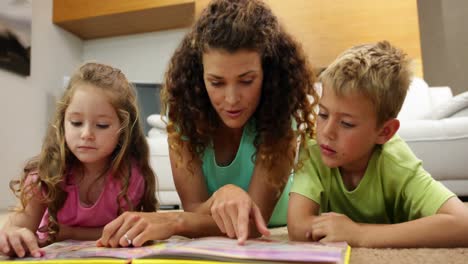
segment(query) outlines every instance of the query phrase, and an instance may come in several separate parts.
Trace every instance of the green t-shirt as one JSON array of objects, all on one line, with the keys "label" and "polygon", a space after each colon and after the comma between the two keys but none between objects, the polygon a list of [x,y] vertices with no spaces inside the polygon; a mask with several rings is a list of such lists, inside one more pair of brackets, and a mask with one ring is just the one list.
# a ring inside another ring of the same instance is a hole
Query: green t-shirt
[{"label": "green t-shirt", "polygon": [[[254,144],[254,140],[256,135],[255,122],[249,121],[244,128],[238,151],[233,161],[228,166],[220,166],[216,163],[214,151],[213,147],[208,146],[205,150],[202,156],[202,169],[208,191],[210,196],[221,187],[227,184],[233,184],[247,191],[252,177],[255,165],[255,159],[254,155],[256,151]],[[269,226],[277,226],[286,225],[287,221],[287,208],[290,188],[292,184],[292,178],[291,176],[277,203],[269,222]]]},{"label": "green t-shirt", "polygon": [[303,166],[295,173],[293,186],[291,191],[307,197],[320,205],[320,212],[335,212],[345,214],[355,222],[384,224],[399,223],[435,214],[440,207],[454,194],[440,183],[432,178],[430,174],[423,169],[421,160],[417,159],[405,142],[397,135],[384,145],[376,147],[372,155],[365,173],[358,186],[353,191],[347,191],[338,168],[329,168],[323,164],[319,148],[315,140],[307,141],[307,147],[302,150],[300,156]]}]

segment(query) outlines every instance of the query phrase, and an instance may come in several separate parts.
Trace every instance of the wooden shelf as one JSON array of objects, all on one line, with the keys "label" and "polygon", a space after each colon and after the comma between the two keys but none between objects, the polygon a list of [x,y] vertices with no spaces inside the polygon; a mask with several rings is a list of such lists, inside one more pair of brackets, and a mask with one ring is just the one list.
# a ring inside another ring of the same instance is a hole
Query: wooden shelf
[{"label": "wooden shelf", "polygon": [[195,14],[195,0],[54,0],[53,5],[53,22],[59,26],[85,40],[106,37],[140,33],[184,27],[188,27],[193,23]]}]

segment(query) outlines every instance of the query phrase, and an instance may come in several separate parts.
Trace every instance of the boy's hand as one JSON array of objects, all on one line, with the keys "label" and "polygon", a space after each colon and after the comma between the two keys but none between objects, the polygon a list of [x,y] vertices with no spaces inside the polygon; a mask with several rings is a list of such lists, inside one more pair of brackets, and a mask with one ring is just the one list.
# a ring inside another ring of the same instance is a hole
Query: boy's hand
[{"label": "boy's hand", "polygon": [[312,224],[312,232],[308,234],[308,237],[315,241],[326,242],[334,242],[345,241],[351,245],[357,245],[359,240],[360,230],[360,225],[354,222],[349,218],[345,215],[332,212],[328,213],[324,213],[319,216],[315,217]]},{"label": "boy's hand", "polygon": [[3,255],[12,256],[23,257],[30,253],[31,256],[36,257],[40,257],[44,255],[44,252],[39,248],[38,241],[34,233],[30,230],[26,228],[17,228],[10,230],[4,230],[0,231],[0,251]]}]

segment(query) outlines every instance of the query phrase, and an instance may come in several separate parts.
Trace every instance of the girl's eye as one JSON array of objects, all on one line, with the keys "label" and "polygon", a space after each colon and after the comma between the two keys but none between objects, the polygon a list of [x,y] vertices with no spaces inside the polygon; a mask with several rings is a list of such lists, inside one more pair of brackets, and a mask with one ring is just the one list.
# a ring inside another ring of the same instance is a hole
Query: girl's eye
[{"label": "girl's eye", "polygon": [[245,85],[249,85],[254,82],[253,81],[253,80],[242,80],[241,83]]},{"label": "girl's eye", "polygon": [[78,121],[70,121],[70,124],[75,127],[78,127],[82,125],[82,122]]},{"label": "girl's eye", "polygon": [[109,128],[110,125],[106,124],[97,124],[96,126],[101,129],[105,129]]},{"label": "girl's eye", "polygon": [[355,125],[351,123],[342,121],[343,122],[341,122],[343,127],[347,128],[351,128],[355,127]]}]

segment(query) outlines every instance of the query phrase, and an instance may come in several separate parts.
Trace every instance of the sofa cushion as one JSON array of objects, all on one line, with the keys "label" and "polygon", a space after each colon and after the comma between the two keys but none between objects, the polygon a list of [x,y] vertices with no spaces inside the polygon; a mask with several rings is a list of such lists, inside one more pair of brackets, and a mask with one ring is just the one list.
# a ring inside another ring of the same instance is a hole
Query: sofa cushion
[{"label": "sofa cushion", "polygon": [[468,117],[462,117],[458,118],[450,118],[438,120],[401,120],[400,127],[398,133],[407,143],[417,157],[423,160],[423,167],[437,180],[463,180],[467,179],[468,175],[466,168],[466,151],[468,148]]},{"label": "sofa cushion", "polygon": [[415,77],[411,83],[404,102],[401,110],[398,116],[398,119],[403,120],[409,120],[424,119],[431,110],[431,106],[432,104],[428,84],[423,80],[419,78]]},{"label": "sofa cushion", "polygon": [[433,119],[441,119],[451,117],[455,114],[462,111],[466,109],[468,109],[468,92],[463,93],[451,98],[443,103],[437,106],[430,112],[429,117]]},{"label": "sofa cushion", "polygon": [[149,116],[148,115],[147,120],[148,124],[150,125],[154,128],[159,128],[157,129],[165,130],[166,126],[165,119],[164,121],[162,120],[160,115],[158,114],[153,114]]}]

